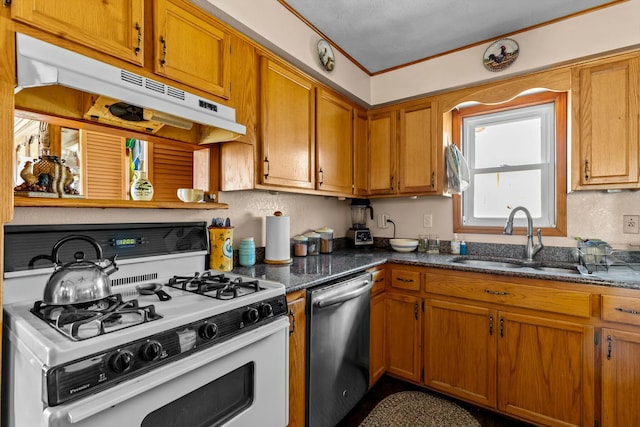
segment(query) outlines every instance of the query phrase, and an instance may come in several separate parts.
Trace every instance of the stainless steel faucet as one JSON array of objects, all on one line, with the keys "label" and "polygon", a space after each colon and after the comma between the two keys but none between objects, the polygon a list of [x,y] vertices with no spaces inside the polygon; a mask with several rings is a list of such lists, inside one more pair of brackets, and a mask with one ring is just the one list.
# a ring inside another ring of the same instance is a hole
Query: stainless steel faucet
[{"label": "stainless steel faucet", "polygon": [[503,234],[510,235],[513,233],[513,222],[515,214],[519,211],[523,211],[527,218],[527,242],[525,248],[525,256],[527,261],[533,261],[533,257],[543,248],[541,237],[541,229],[537,229],[538,244],[534,246],[533,241],[533,221],[530,213],[524,206],[518,206],[512,210],[504,227]]}]

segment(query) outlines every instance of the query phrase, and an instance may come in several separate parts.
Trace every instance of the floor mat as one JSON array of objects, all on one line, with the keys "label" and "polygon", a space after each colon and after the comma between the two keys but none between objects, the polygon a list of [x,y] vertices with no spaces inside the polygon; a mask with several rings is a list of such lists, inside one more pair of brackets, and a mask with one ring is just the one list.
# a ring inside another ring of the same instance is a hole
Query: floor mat
[{"label": "floor mat", "polygon": [[424,392],[416,391],[404,391],[390,395],[380,402],[358,427],[480,427],[480,423],[467,411],[454,403]]}]

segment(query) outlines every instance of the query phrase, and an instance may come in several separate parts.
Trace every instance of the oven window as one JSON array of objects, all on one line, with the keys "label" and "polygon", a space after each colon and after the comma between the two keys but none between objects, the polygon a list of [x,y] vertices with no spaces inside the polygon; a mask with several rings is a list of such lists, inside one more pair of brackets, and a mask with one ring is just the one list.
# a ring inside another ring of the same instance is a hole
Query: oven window
[{"label": "oven window", "polygon": [[221,425],[251,405],[254,397],[254,363],[250,362],[194,391],[156,410],[145,417],[140,427],[211,426],[217,426]]}]

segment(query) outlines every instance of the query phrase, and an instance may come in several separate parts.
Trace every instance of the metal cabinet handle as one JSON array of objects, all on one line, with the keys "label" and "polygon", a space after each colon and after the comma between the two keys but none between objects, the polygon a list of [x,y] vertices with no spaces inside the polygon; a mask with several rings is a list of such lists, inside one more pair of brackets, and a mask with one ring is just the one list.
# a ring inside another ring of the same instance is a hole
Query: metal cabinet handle
[{"label": "metal cabinet handle", "polygon": [[607,360],[609,360],[611,359],[612,351],[612,339],[611,335],[608,335],[607,338],[608,345],[607,346]]},{"label": "metal cabinet handle", "polygon": [[289,335],[293,335],[293,334],[295,331],[295,314],[293,310],[291,308],[288,313],[291,319],[291,324],[289,330]]},{"label": "metal cabinet handle", "polygon": [[590,173],[588,160],[585,160],[584,165],[584,175],[585,181],[589,181],[590,177],[589,173]]},{"label": "metal cabinet handle", "polygon": [[435,188],[435,171],[433,171],[431,175],[431,187],[434,188]]},{"label": "metal cabinet handle", "polygon": [[484,292],[487,293],[494,295],[501,295],[499,296],[509,295],[509,293],[508,292],[498,291],[493,291],[489,289],[485,289]]},{"label": "metal cabinet handle", "polygon": [[493,315],[490,315],[489,318],[489,335],[492,336],[493,334]]},{"label": "metal cabinet handle", "polygon": [[137,45],[134,49],[135,55],[137,55],[139,54],[141,50],[141,46],[142,38],[141,28],[140,24],[136,22],[135,24],[135,28],[137,32]]},{"label": "metal cabinet handle", "polygon": [[501,338],[504,337],[504,320],[502,317],[500,320],[500,336]]},{"label": "metal cabinet handle", "polygon": [[166,43],[166,39],[163,37],[165,36],[160,36],[160,42],[162,45],[162,57],[159,62],[162,67],[164,67],[166,63],[167,48]]},{"label": "metal cabinet handle", "polygon": [[322,186],[323,182],[323,172],[322,168],[321,168],[318,173],[318,176],[319,186]]},{"label": "metal cabinet handle", "polygon": [[615,310],[621,312],[629,314],[638,315],[640,315],[640,311],[638,311],[630,309],[625,309],[621,307],[616,307]]},{"label": "metal cabinet handle", "polygon": [[400,277],[399,278],[398,276],[397,281],[407,283],[411,283],[415,281],[412,279],[407,279]]},{"label": "metal cabinet handle", "polygon": [[269,175],[269,162],[268,158],[265,158],[263,167],[264,173],[264,178],[267,179]]},{"label": "metal cabinet handle", "polygon": [[383,282],[384,280],[384,278],[379,278],[374,281],[376,283]]},{"label": "metal cabinet handle", "polygon": [[390,190],[393,191],[394,189],[394,176],[391,176],[390,183]]}]

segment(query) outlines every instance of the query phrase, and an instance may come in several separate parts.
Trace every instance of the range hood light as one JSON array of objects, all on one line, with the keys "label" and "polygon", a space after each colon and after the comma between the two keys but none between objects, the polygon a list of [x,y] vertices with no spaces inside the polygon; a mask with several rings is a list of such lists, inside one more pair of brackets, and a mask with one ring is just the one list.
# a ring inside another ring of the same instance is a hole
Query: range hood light
[{"label": "range hood light", "polygon": [[189,130],[193,128],[193,122],[179,117],[157,111],[153,111],[150,120],[159,122],[168,125],[182,129]]}]

